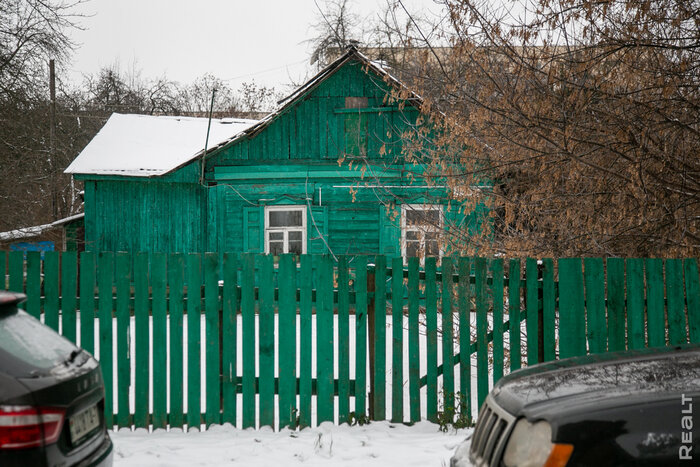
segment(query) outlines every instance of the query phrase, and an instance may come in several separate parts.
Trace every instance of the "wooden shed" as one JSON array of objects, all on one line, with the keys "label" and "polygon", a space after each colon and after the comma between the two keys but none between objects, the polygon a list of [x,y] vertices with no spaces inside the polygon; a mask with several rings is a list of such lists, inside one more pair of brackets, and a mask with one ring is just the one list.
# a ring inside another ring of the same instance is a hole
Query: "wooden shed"
[{"label": "wooden shed", "polygon": [[102,130],[66,170],[85,184],[85,229],[87,250],[183,252],[228,251],[279,253],[387,254],[392,256],[437,255],[445,252],[438,239],[447,224],[462,226],[467,219],[448,207],[449,192],[442,186],[429,186],[416,173],[417,167],[405,164],[401,155],[401,135],[418,121],[420,100],[416,95],[404,102],[388,103],[387,93],[403,85],[352,47],[334,62],[284,100],[280,108],[260,121],[213,120],[206,150],[207,119],[113,115]]}]

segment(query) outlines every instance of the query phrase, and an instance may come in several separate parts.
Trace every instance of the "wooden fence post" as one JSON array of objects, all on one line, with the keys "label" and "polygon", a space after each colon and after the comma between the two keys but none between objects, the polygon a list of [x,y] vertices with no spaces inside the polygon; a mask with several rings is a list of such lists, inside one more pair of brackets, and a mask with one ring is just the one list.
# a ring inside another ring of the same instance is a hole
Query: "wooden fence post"
[{"label": "wooden fence post", "polygon": [[369,396],[369,416],[370,420],[374,420],[374,408],[375,356],[375,294],[375,272],[374,265],[368,265],[367,276],[367,297],[368,295],[367,310],[368,340],[369,348],[369,371],[370,375]]}]

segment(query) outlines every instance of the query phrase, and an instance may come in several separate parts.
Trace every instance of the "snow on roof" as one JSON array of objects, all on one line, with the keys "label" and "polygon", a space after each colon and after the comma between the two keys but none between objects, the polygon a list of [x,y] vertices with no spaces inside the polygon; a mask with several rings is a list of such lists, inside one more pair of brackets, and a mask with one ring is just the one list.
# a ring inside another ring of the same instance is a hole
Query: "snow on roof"
[{"label": "snow on roof", "polygon": [[[207,135],[208,118],[157,116],[120,114],[114,113],[103,127],[64,172],[74,174],[117,175],[141,177],[161,176],[195,159],[203,152]],[[208,148],[213,148],[256,123],[256,120],[226,118],[224,119],[212,119],[208,143]]]},{"label": "snow on roof", "polygon": [[84,212],[61,219],[57,220],[51,223],[36,226],[26,227],[5,232],[0,232],[0,241],[16,240],[35,237],[42,234],[45,231],[84,217]]}]

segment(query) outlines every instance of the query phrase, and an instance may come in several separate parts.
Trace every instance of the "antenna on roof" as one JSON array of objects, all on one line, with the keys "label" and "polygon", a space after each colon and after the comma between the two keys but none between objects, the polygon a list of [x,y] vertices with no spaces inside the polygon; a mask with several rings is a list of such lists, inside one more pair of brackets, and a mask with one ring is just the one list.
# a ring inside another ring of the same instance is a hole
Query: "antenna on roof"
[{"label": "antenna on roof", "polygon": [[209,114],[208,120],[207,133],[205,142],[204,151],[202,158],[200,174],[200,185],[204,185],[204,177],[205,163],[208,146],[208,141],[210,133],[211,124],[213,109],[214,100],[215,96],[216,88],[212,88],[212,95]]}]

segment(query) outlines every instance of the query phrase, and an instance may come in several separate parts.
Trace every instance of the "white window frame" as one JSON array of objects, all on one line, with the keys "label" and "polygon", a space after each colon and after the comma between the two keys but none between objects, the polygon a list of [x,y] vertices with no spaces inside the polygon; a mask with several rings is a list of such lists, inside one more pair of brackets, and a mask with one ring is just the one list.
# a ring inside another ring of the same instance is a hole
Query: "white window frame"
[{"label": "white window frame", "polygon": [[[401,206],[401,253],[404,258],[407,258],[407,242],[406,238],[407,226],[407,212],[412,211],[417,211],[438,210],[440,214],[439,219],[439,226],[435,226],[423,224],[425,228],[419,229],[409,229],[419,231],[421,235],[421,250],[424,253],[419,257],[422,265],[425,258],[425,232],[437,232],[441,234],[445,224],[444,217],[444,210],[442,205],[438,204],[429,204],[405,204]],[[442,242],[438,238],[438,258],[442,257],[444,253]]]},{"label": "white window frame", "polygon": [[[265,245],[265,253],[269,255],[270,251],[269,239],[270,233],[283,232],[283,250],[288,253],[289,249],[289,232],[294,231],[302,231],[302,254],[306,254],[307,250],[307,209],[305,205],[281,205],[279,206],[266,206],[264,212],[264,217],[265,231],[264,235]],[[286,227],[275,227],[271,228],[269,225],[269,213],[276,211],[300,211],[302,214],[302,226]]]}]

